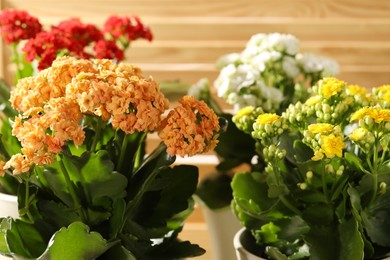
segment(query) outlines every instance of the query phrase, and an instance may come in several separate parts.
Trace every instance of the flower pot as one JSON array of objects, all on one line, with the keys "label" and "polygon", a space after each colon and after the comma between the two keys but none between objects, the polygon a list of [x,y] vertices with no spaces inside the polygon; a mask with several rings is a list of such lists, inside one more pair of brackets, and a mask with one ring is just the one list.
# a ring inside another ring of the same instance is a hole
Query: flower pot
[{"label": "flower pot", "polygon": [[212,259],[217,260],[236,260],[235,255],[234,249],[231,245],[231,242],[234,236],[241,227],[241,226],[238,220],[234,215],[230,207],[226,207],[221,209],[217,209],[215,210],[211,209],[204,204],[200,202],[202,209],[203,215],[206,223],[208,227],[208,232],[211,244],[212,252]]},{"label": "flower pot", "polygon": [[233,241],[234,246],[237,258],[237,260],[266,260],[266,259],[259,256],[261,254],[262,250],[255,242],[255,241],[253,237],[250,232],[244,228],[241,228],[235,235]]},{"label": "flower pot", "polygon": [[18,210],[17,197],[12,195],[9,195],[4,193],[0,193],[0,217],[9,217],[7,216],[15,217],[15,218],[19,216],[18,214]]}]

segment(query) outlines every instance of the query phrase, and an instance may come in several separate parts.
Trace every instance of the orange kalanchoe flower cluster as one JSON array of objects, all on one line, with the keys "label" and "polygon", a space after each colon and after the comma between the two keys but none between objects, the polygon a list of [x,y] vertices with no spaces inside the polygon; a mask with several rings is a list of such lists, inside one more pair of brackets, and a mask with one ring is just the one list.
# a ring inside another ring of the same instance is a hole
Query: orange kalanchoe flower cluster
[{"label": "orange kalanchoe flower cluster", "polygon": [[42,71],[36,76],[22,79],[11,93],[10,100],[14,108],[21,113],[14,119],[13,132],[22,145],[22,154],[16,154],[6,163],[3,169],[13,169],[14,174],[25,172],[35,165],[41,166],[52,163],[56,154],[60,152],[69,140],[79,147],[86,138],[82,123],[83,116],[97,116],[115,129],[119,129],[128,134],[136,132],[149,132],[161,130],[160,136],[168,147],[167,152],[171,155],[193,155],[207,151],[216,147],[219,128],[218,119],[215,113],[202,101],[198,101],[191,97],[184,97],[180,102],[181,106],[171,111],[165,120],[161,121],[161,116],[169,107],[169,103],[160,90],[158,85],[152,78],[146,79],[138,67],[122,63],[114,63],[110,60],[87,60],[70,57],[63,57],[57,59],[50,68]]},{"label": "orange kalanchoe flower cluster", "polygon": [[84,115],[98,115],[105,121],[111,120],[113,128],[119,128],[128,134],[137,131],[153,131],[158,128],[161,115],[169,106],[168,100],[164,97],[155,81],[143,78],[139,68],[125,64],[115,64],[108,60],[81,60],[71,57],[64,57],[56,60],[51,67],[41,72],[35,77],[26,78],[20,81],[11,95],[11,103],[21,114],[15,118],[13,133],[21,142],[23,155],[15,155],[5,165],[4,169],[14,168],[14,174],[25,172],[33,165],[42,165],[52,163],[55,155],[60,152],[67,141],[72,141],[76,145],[81,145],[86,137],[80,122]]},{"label": "orange kalanchoe flower cluster", "polygon": [[159,134],[160,138],[163,139],[168,148],[167,149],[168,154],[172,155],[176,154],[182,156],[188,155],[191,156],[197,154],[206,152],[212,149],[217,145],[218,141],[217,139],[219,135],[215,132],[218,132],[220,128],[216,114],[207,106],[205,102],[196,100],[193,96],[186,96],[179,100],[180,106],[177,107],[169,112],[168,116],[162,121],[162,129]]}]

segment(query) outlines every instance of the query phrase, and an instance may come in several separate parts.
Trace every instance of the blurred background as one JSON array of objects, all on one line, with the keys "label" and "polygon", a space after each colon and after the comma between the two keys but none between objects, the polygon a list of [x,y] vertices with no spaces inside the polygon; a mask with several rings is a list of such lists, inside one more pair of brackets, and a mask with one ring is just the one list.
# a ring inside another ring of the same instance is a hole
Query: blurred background
[{"label": "blurred background", "polygon": [[[181,95],[187,91],[185,85],[192,85],[202,78],[208,78],[211,83],[215,80],[219,72],[216,66],[217,59],[224,54],[241,51],[251,36],[258,33],[271,33],[275,32],[292,34],[299,39],[302,52],[309,52],[331,58],[339,63],[341,72],[337,77],[351,84],[357,84],[364,87],[370,88],[390,83],[390,1],[382,0],[205,0],[70,0],[63,1],[50,0],[0,0],[0,9],[13,8],[25,10],[48,26],[72,17],[78,17],[84,22],[101,26],[109,15],[138,15],[144,24],[150,27],[154,37],[153,42],[135,41],[126,53],[126,62],[135,64],[142,68],[145,75],[150,75],[160,83],[173,83],[174,88],[167,91]],[[209,252],[199,259],[211,259],[208,237],[201,212],[198,208],[190,218],[183,234],[194,243],[198,243]],[[0,77],[4,78],[7,82],[12,83],[14,69],[10,63],[10,51],[5,44],[1,43]],[[205,156],[199,162],[201,176],[214,167],[216,161]]]}]

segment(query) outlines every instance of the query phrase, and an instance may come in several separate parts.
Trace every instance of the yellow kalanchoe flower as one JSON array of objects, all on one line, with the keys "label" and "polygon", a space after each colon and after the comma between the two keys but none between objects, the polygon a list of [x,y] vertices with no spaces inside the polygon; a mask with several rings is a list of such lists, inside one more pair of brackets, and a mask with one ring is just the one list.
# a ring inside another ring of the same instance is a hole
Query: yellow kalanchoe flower
[{"label": "yellow kalanchoe flower", "polygon": [[321,81],[320,86],[320,91],[322,95],[326,98],[330,98],[332,96],[337,94],[342,91],[345,85],[345,82],[337,79],[336,78],[328,77],[330,78],[325,78]]},{"label": "yellow kalanchoe flower", "polygon": [[367,92],[365,88],[358,85],[348,85],[347,88],[347,92],[351,95],[360,95],[364,96],[368,93]]},{"label": "yellow kalanchoe flower", "polygon": [[358,128],[354,130],[349,136],[349,138],[353,141],[359,141],[363,139],[364,139],[368,132],[368,130],[364,128]]},{"label": "yellow kalanchoe flower", "polygon": [[367,116],[368,117],[374,120],[375,123],[390,122],[390,109],[384,109],[380,107],[365,107],[360,109],[353,114],[351,118],[351,121],[360,120]]},{"label": "yellow kalanchoe flower", "polygon": [[254,107],[252,106],[248,106],[246,107],[245,107],[239,110],[235,116],[235,118],[240,119],[241,117],[250,115],[254,110]]},{"label": "yellow kalanchoe flower", "polygon": [[322,141],[321,147],[325,154],[328,158],[332,158],[335,156],[342,157],[342,150],[344,149],[345,145],[344,141],[342,136],[336,136],[333,134],[330,135],[324,136],[323,135],[321,139]]},{"label": "yellow kalanchoe flower", "polygon": [[323,133],[329,133],[333,131],[334,127],[332,124],[322,123],[315,123],[317,124],[312,124],[308,126],[308,131],[313,134]]},{"label": "yellow kalanchoe flower", "polygon": [[321,99],[322,99],[320,95],[315,95],[317,96],[313,96],[306,100],[305,104],[309,106],[313,106],[319,103],[320,103]]},{"label": "yellow kalanchoe flower", "polygon": [[270,124],[278,120],[280,117],[279,115],[272,113],[266,113],[259,115],[256,121],[257,124],[261,125]]}]

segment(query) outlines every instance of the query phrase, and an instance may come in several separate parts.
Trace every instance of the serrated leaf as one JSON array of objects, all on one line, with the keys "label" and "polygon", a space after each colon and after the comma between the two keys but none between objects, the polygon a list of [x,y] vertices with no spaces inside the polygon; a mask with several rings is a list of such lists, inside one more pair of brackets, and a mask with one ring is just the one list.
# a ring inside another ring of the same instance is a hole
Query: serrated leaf
[{"label": "serrated leaf", "polygon": [[108,242],[97,232],[90,232],[89,227],[81,222],[75,222],[67,227],[62,228],[53,235],[46,250],[37,260],[47,260],[54,259],[58,260],[79,259],[95,259],[101,255],[117,242]]},{"label": "serrated leaf", "polygon": [[255,172],[251,173],[238,173],[234,175],[232,182],[233,196],[236,204],[247,214],[256,216],[260,218],[267,216],[278,201],[278,199],[270,199],[267,194],[268,194],[268,185],[266,184],[264,176],[263,177],[261,173]]},{"label": "serrated leaf", "polygon": [[370,204],[370,206],[361,213],[362,221],[363,219],[364,226],[371,241],[380,245],[388,247],[390,246],[390,235],[388,231],[390,228],[390,192],[386,192],[386,193],[379,197],[377,200]]},{"label": "serrated leaf", "polygon": [[42,254],[46,248],[46,244],[47,240],[44,238],[42,233],[32,224],[27,223],[17,219],[10,222],[10,227],[6,233],[6,238],[8,246],[11,252],[17,256],[21,256],[27,258],[35,258]]},{"label": "serrated leaf", "polygon": [[361,233],[360,234],[357,221],[353,218],[349,219],[351,220],[345,221],[345,220],[340,223],[338,227],[338,233],[340,236],[339,240],[340,242],[340,250],[339,259],[364,259],[364,244]]}]

